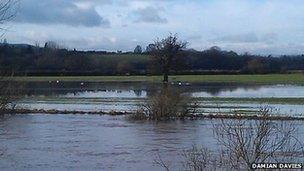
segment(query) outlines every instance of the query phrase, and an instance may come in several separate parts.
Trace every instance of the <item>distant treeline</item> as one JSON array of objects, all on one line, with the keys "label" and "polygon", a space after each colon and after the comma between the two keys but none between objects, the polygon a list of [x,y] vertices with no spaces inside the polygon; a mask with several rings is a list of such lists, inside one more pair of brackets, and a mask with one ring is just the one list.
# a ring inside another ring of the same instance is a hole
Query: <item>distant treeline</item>
[{"label": "distant treeline", "polygon": [[[151,65],[149,51],[142,52],[137,46],[134,52],[122,53],[123,52],[87,51],[82,51],[62,49],[54,46],[48,46],[42,47],[27,45],[20,45],[0,44],[0,70],[11,70],[16,75],[104,75],[150,75],[159,74],[160,70],[155,65]],[[284,73],[292,71],[300,71],[304,70],[304,55],[292,56],[285,56],[277,57],[252,55],[247,53],[243,54],[238,54],[232,51],[224,51],[217,47],[213,47],[205,51],[185,50],[178,58],[182,58],[171,73],[180,74],[256,74],[279,73]]]}]

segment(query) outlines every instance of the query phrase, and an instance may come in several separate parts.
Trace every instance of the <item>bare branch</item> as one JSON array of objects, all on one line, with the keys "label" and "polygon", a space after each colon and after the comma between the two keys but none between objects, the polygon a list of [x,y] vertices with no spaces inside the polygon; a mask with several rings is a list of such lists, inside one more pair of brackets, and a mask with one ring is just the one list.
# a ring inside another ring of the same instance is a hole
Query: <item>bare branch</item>
[{"label": "bare branch", "polygon": [[159,166],[163,168],[167,171],[169,171],[170,170],[168,164],[165,163],[161,157],[159,153],[157,153],[157,157],[158,158],[154,159],[154,163]]},{"label": "bare branch", "polygon": [[253,163],[274,162],[284,162],[281,160],[287,160],[287,154],[289,158],[289,162],[293,161],[295,154],[298,155],[304,156],[303,149],[303,145],[295,136],[295,128],[292,121],[273,121],[267,120],[271,109],[263,108],[259,112],[259,114],[266,119],[251,121],[239,119],[235,120],[222,120],[220,124],[214,125],[214,130],[215,136],[220,145],[224,148],[226,157],[229,161],[231,167],[235,169],[244,168],[250,170]]},{"label": "bare branch", "polygon": [[9,21],[15,17],[17,13],[17,9],[19,1],[20,0],[1,0],[0,3],[0,29],[1,31],[5,31],[7,29],[3,28],[3,26],[4,23]]}]

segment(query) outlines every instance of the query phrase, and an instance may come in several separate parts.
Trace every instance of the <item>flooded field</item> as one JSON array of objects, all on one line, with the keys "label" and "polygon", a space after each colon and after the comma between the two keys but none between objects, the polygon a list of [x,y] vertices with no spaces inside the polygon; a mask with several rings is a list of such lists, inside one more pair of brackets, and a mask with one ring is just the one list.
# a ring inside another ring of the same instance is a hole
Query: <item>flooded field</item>
[{"label": "flooded field", "polygon": [[[197,120],[162,122],[157,123],[151,122],[131,122],[126,120],[124,116],[73,115],[50,115],[38,114],[32,115],[20,115],[8,116],[0,119],[0,153],[1,157],[0,164],[0,170],[107,170],[142,170],[161,170],[161,168],[153,163],[159,154],[164,161],[169,163],[172,170],[179,170],[182,150],[189,148],[193,145],[208,145],[209,149],[217,149],[217,144],[213,136],[213,124],[217,124],[217,120]],[[303,141],[303,123],[298,123],[299,134]]]},{"label": "flooded field", "polygon": [[200,122],[194,121],[156,124],[150,123],[136,123],[128,122],[122,117],[82,115],[18,115],[0,120],[0,124],[1,154],[0,169],[5,170],[9,169],[14,170],[24,169],[37,170],[43,169],[50,170],[60,170],[64,169],[81,170],[121,170],[122,167],[128,170],[147,170],[145,169],[159,170],[159,167],[153,165],[153,159],[158,152],[162,154],[166,157],[169,155],[178,157],[177,153],[185,147],[189,147],[194,143],[210,142],[212,139],[204,139],[212,133],[207,131],[210,126],[210,122]]},{"label": "flooded field", "polygon": [[[154,163],[159,155],[169,165],[172,170],[181,170],[183,160],[181,154],[183,150],[188,149],[195,145],[203,145],[212,150],[218,149],[218,144],[214,136],[214,125],[219,124],[219,120],[208,120],[210,119],[160,122],[137,122],[128,120],[127,116],[87,115],[61,115],[33,114],[17,115],[7,115],[0,118],[0,170],[122,170],[161,170],[159,166]],[[119,84],[109,83],[65,83],[47,82],[45,83],[27,83],[20,91],[24,94],[23,98],[16,103],[18,108],[39,109],[51,109],[81,111],[130,111],[135,110],[138,104],[161,89],[161,85],[157,84],[135,83],[123,83]],[[176,83],[172,86],[190,95],[199,101],[199,114],[210,113],[216,111],[229,112],[233,110],[252,112],[259,110],[259,106],[266,105],[274,108],[275,114],[302,116],[304,109],[304,87],[296,85],[247,85],[225,84],[198,84]],[[298,120],[295,125],[299,141],[303,142],[304,135],[303,122]]]},{"label": "flooded field", "polygon": [[[62,110],[91,111],[131,111],[136,109],[140,102],[160,90],[161,84],[143,83],[88,83],[48,82],[43,83],[27,83],[22,90],[25,94],[24,98],[17,103],[17,107],[31,109],[44,109],[49,110],[53,109]],[[219,111],[224,112],[238,111],[253,112],[257,111],[262,106],[268,106],[273,109],[274,114],[284,115],[301,116],[304,112],[304,86],[296,85],[265,85],[243,84],[228,84],[212,83],[201,84],[175,83],[171,86],[177,88],[182,92],[187,93],[197,100],[199,107],[198,113],[201,114]]]}]

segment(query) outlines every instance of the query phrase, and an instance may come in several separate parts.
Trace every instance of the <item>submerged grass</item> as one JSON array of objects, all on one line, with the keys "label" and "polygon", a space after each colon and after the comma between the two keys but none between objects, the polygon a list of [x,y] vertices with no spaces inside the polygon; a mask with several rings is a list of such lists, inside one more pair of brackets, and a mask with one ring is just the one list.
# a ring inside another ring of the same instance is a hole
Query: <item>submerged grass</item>
[{"label": "submerged grass", "polygon": [[[265,103],[270,104],[281,104],[300,105],[304,105],[304,98],[301,97],[297,98],[276,98],[272,97],[266,98],[249,98],[251,97],[246,98],[232,97],[234,98],[226,97],[200,97],[198,98],[193,98],[199,103],[204,103],[205,107],[209,106],[210,107],[224,107],[226,106],[222,104],[253,104],[251,103],[261,104]],[[18,101],[21,102],[34,102],[39,101],[55,103],[59,104],[62,103],[68,104],[73,103],[105,103],[103,102],[110,103],[110,102],[117,103],[124,103],[139,102],[143,102],[147,99],[143,98],[110,98],[110,99],[106,97],[90,98],[86,98],[78,97],[80,98],[61,97],[60,98],[54,97],[28,97]]]},{"label": "submerged grass", "polygon": [[[122,111],[88,111],[66,110],[58,110],[52,109],[48,110],[40,109],[25,109],[17,108],[19,109],[6,110],[4,114],[41,114],[69,114],[82,115],[86,114],[93,115],[100,115],[123,116],[127,116],[127,119],[132,120],[148,120],[147,115],[143,115],[143,113],[139,111],[132,112]],[[156,120],[165,120],[188,119],[239,119],[256,120],[265,119],[258,114],[258,110],[253,111],[241,110],[232,110],[230,111],[207,112],[199,113],[201,114],[189,113],[182,117],[176,115],[168,117],[163,118],[162,116]],[[302,115],[298,116],[276,115],[270,114],[266,119],[271,120],[299,120],[304,121],[304,117]]]},{"label": "submerged grass", "polygon": [[[195,83],[245,83],[268,84],[300,84],[304,85],[304,74],[266,74],[264,75],[177,75],[169,77],[170,81],[177,81]],[[29,82],[37,82],[54,81],[77,82],[159,82],[159,84],[162,80],[162,76],[42,76],[33,76],[29,77],[25,76],[26,77],[14,77],[14,81]]]},{"label": "submerged grass", "polygon": [[258,103],[277,104],[287,104],[296,105],[300,105],[304,104],[304,98],[276,98],[272,97],[266,98],[249,98],[251,97],[245,98],[241,98],[235,97],[237,98],[221,97],[202,97],[200,98],[196,98],[200,101],[205,101],[215,103],[235,103],[239,104],[254,103]]}]

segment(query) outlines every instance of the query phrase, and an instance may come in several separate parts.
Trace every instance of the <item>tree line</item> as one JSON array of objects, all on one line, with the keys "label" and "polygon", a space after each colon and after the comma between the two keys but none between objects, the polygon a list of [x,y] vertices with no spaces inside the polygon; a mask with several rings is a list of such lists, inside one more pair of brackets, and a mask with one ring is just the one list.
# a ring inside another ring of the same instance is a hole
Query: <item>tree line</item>
[{"label": "tree line", "polygon": [[[198,51],[191,49],[187,49],[185,42],[176,41],[179,47],[171,47],[164,44],[169,38],[173,39],[176,37],[171,35],[168,38],[151,43],[145,50],[139,46],[135,47],[134,52],[127,52],[123,53],[120,51],[116,52],[96,51],[84,51],[70,50],[62,48],[53,42],[47,42],[44,47],[25,45],[13,45],[6,43],[0,44],[0,70],[11,70],[16,75],[150,75],[163,74],[164,70],[166,75],[170,74],[251,74],[284,73],[292,71],[300,71],[304,70],[304,55],[286,56],[275,57],[271,56],[252,55],[248,53],[238,54],[235,52],[222,50],[218,47],[212,47],[203,51]],[[168,60],[162,57],[167,54],[170,60],[161,62],[160,60]],[[168,48],[178,48],[172,49],[168,51]]]}]

